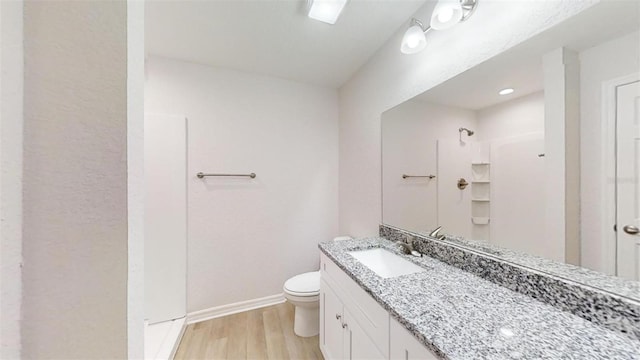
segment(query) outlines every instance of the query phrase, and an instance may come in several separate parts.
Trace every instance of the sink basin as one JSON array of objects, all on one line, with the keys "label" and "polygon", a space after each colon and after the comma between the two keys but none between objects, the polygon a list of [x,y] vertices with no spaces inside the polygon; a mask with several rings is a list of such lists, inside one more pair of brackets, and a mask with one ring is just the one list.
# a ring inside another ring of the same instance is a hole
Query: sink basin
[{"label": "sink basin", "polygon": [[425,271],[425,269],[387,250],[379,248],[363,250],[358,251],[347,252],[352,256],[379,276],[383,278],[390,278]]}]

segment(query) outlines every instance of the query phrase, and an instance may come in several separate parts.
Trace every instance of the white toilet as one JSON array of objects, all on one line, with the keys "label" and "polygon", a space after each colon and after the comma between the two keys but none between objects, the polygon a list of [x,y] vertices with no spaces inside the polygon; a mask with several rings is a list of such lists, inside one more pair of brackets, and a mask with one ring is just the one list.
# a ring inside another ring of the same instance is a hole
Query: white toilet
[{"label": "white toilet", "polygon": [[[294,328],[294,333],[299,336],[304,337],[311,337],[319,334],[319,303],[320,281],[320,271],[315,271],[297,275],[287,280],[283,287],[285,298],[295,307]],[[334,241],[348,240],[353,238],[349,236],[334,237]]]}]

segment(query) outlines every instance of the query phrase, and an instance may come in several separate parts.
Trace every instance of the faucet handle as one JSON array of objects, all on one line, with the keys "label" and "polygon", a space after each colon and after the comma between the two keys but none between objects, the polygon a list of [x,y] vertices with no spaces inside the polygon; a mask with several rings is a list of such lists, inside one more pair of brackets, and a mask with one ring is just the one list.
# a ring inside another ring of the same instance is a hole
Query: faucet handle
[{"label": "faucet handle", "polygon": [[415,236],[409,234],[405,234],[407,235],[404,238],[404,242],[410,245],[413,245],[413,243],[415,240]]},{"label": "faucet handle", "polygon": [[435,238],[439,238],[438,235],[442,228],[442,226],[438,226],[438,227],[429,233],[429,236]]}]

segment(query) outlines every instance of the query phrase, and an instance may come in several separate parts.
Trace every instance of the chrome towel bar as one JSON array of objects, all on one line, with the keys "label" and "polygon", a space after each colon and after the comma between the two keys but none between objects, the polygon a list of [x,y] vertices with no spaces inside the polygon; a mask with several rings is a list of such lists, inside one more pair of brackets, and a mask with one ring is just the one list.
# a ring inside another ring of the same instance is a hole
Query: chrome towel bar
[{"label": "chrome towel bar", "polygon": [[196,174],[197,177],[201,179],[205,177],[245,177],[256,178],[257,175],[255,173],[245,174],[209,174],[201,172],[200,172]]},{"label": "chrome towel bar", "polygon": [[411,175],[403,174],[402,177],[403,179],[410,178],[427,178],[432,179],[436,177],[435,175]]}]

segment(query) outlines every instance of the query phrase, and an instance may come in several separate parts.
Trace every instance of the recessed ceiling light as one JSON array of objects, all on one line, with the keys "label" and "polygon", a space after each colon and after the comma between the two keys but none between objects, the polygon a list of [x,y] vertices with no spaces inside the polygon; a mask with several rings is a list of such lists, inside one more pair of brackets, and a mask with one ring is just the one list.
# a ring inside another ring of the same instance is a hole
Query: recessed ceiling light
[{"label": "recessed ceiling light", "polygon": [[512,88],[507,88],[503,89],[499,91],[499,95],[508,95],[514,92],[514,89]]},{"label": "recessed ceiling light", "polygon": [[499,330],[501,334],[502,335],[509,338],[514,336],[515,335],[514,331],[510,329],[505,327],[501,327]]},{"label": "recessed ceiling light", "polygon": [[348,0],[310,0],[310,6],[308,14],[308,17],[317,20],[330,24],[335,24],[342,11]]}]

